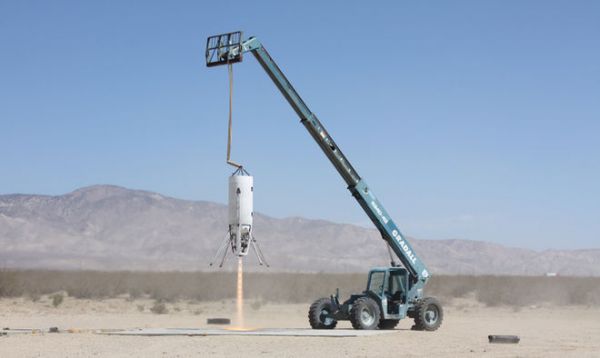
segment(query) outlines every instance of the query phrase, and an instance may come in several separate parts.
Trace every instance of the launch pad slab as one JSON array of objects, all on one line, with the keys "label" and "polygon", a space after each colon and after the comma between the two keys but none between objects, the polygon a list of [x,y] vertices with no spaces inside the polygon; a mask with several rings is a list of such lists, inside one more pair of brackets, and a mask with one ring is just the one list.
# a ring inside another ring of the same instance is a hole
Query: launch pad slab
[{"label": "launch pad slab", "polygon": [[320,330],[301,328],[272,328],[247,330],[225,329],[184,328],[145,328],[138,329],[104,332],[98,332],[101,334],[127,336],[284,336],[307,337],[348,337],[371,336],[384,334],[394,332],[393,330],[364,330],[344,329]]}]

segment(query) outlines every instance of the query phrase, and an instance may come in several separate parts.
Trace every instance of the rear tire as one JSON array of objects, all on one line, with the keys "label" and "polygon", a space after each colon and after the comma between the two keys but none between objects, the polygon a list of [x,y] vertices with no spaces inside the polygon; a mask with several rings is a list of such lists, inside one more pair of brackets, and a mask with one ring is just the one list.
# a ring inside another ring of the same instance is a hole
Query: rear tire
[{"label": "rear tire", "polygon": [[330,317],[326,317],[327,314],[332,314],[334,310],[330,298],[320,298],[313,303],[310,307],[308,315],[309,320],[310,324],[313,329],[334,329],[337,324],[337,320]]},{"label": "rear tire", "polygon": [[384,330],[391,330],[395,328],[399,322],[399,320],[389,319],[383,319],[379,321],[378,327],[379,329]]},{"label": "rear tire", "polygon": [[378,304],[372,299],[368,297],[361,297],[354,302],[350,311],[350,320],[354,329],[367,330],[371,330],[376,329],[380,321],[380,310]]},{"label": "rear tire", "polygon": [[441,305],[438,300],[432,297],[426,297],[416,306],[412,314],[415,323],[412,328],[413,330],[436,331],[440,326],[443,319],[443,310]]}]

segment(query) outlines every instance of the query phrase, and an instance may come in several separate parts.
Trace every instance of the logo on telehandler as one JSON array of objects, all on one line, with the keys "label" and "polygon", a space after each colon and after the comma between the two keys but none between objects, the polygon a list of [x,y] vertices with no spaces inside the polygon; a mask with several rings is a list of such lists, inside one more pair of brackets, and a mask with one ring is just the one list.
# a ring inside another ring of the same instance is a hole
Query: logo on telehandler
[{"label": "logo on telehandler", "polygon": [[405,241],[404,239],[397,230],[393,230],[392,233],[393,236],[402,248],[407,257],[408,257],[413,264],[416,264],[416,257]]},{"label": "logo on telehandler", "polygon": [[387,224],[389,220],[383,213],[383,212],[376,203],[375,201],[371,201],[371,205],[377,213],[381,218],[381,220],[385,223],[383,224]]}]

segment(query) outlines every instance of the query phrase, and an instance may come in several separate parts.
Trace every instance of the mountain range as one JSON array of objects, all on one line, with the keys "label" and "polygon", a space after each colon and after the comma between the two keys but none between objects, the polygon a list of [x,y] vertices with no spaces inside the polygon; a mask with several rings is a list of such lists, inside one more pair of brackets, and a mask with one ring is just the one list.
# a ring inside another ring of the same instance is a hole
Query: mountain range
[{"label": "mountain range", "polygon": [[[0,266],[14,268],[78,269],[102,270],[209,270],[208,264],[225,236],[227,229],[227,206],[217,203],[176,199],[156,193],[108,185],[97,185],[79,189],[64,195],[55,196],[16,194],[0,195]],[[254,221],[255,235],[271,267],[259,268],[251,252],[248,258],[247,269],[294,272],[366,272],[370,266],[389,265],[389,257],[386,247],[376,230],[353,225],[295,217],[278,219],[255,212]],[[411,242],[415,250],[434,274],[482,274],[543,275],[551,272],[563,275],[600,276],[600,249],[578,250],[553,250],[539,251],[508,247],[488,242],[463,240],[422,240],[412,238]],[[224,269],[232,270],[235,266],[231,256]]]}]

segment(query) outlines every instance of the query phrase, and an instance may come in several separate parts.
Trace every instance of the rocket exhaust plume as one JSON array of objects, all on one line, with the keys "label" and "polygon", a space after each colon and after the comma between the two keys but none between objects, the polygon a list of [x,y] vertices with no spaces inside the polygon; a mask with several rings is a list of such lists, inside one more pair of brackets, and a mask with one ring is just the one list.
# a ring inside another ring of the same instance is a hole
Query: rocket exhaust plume
[{"label": "rocket exhaust plume", "polygon": [[243,303],[244,302],[243,295],[243,262],[242,257],[238,257],[237,285],[236,306],[237,327],[243,328],[244,326]]}]

